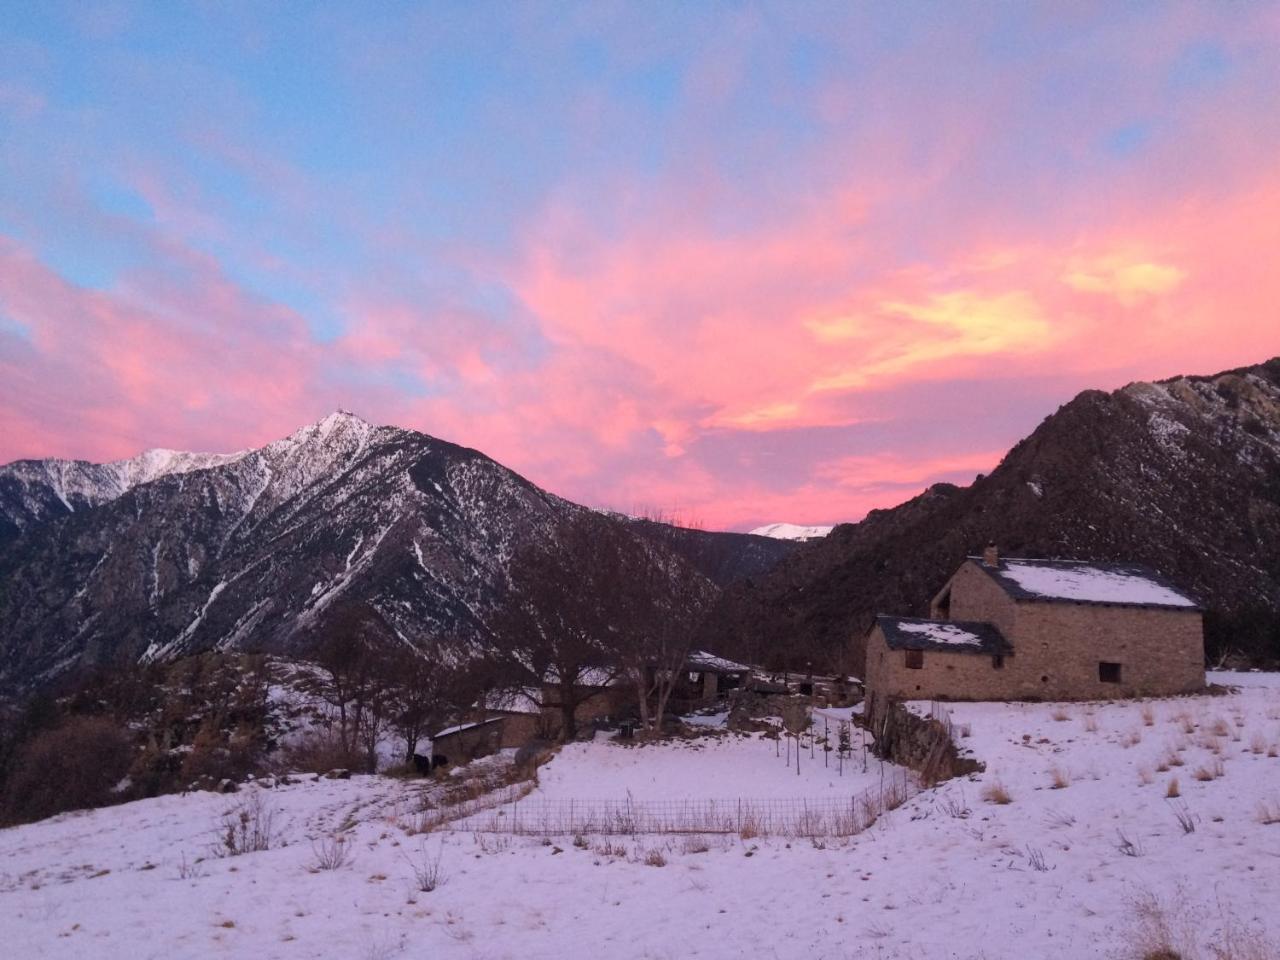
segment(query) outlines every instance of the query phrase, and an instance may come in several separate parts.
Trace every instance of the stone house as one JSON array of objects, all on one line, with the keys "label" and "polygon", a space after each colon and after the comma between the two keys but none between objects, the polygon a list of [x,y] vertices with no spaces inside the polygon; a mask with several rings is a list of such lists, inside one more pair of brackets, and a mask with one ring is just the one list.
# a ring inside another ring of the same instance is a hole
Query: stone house
[{"label": "stone house", "polygon": [[1132,565],[1001,557],[993,544],[979,557],[968,557],[932,600],[929,619],[878,616],[867,638],[866,681],[869,699],[1060,700],[1170,695],[1198,690],[1205,686],[1202,610],[1192,598],[1151,570]]},{"label": "stone house", "polygon": [[[588,671],[582,676],[576,690],[581,698],[574,711],[575,721],[580,731],[595,721],[632,715],[636,712],[634,686],[615,672],[601,669]],[[552,682],[543,683],[539,701],[541,705],[542,722],[550,737],[559,737],[562,720],[559,686]]]},{"label": "stone house", "polygon": [[689,653],[680,676],[676,678],[672,694],[673,703],[688,708],[702,705],[714,701],[721,693],[744,686],[751,674],[751,668],[703,650],[694,650]]},{"label": "stone house", "polygon": [[495,753],[504,746],[502,742],[504,722],[501,717],[492,717],[477,721],[460,724],[435,733],[431,738],[431,766],[449,766],[461,764]]}]

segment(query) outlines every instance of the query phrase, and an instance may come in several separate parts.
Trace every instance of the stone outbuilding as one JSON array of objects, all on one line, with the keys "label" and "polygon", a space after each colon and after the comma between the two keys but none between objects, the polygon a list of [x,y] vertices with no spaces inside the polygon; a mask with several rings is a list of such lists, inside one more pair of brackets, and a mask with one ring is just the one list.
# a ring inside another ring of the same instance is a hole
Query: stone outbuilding
[{"label": "stone outbuilding", "polygon": [[725,692],[743,686],[751,675],[751,667],[729,660],[704,650],[694,650],[689,653],[682,672],[675,685],[673,696],[675,700],[692,706],[712,702]]},{"label": "stone outbuilding", "polygon": [[980,557],[969,557],[932,600],[929,619],[878,616],[867,638],[866,680],[869,699],[1066,700],[1168,695],[1202,690],[1205,684],[1202,611],[1194,599],[1152,570],[1133,565],[1001,557],[992,545]]},{"label": "stone outbuilding", "polygon": [[499,716],[456,725],[436,733],[431,738],[431,766],[450,766],[462,764],[493,754],[503,747],[502,743],[504,720]]}]

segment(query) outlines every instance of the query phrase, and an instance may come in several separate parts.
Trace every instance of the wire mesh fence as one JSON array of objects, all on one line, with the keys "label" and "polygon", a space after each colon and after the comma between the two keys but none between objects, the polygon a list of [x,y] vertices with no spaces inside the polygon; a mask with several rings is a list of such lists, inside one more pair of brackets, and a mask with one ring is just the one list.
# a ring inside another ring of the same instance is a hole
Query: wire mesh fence
[{"label": "wire mesh fence", "polygon": [[540,836],[669,834],[734,834],[739,836],[830,837],[856,835],[869,827],[886,811],[898,807],[910,797],[916,786],[905,771],[897,771],[883,783],[847,797],[809,798],[617,800],[588,800],[529,796],[458,810],[455,816],[440,816],[433,828],[454,831]]}]

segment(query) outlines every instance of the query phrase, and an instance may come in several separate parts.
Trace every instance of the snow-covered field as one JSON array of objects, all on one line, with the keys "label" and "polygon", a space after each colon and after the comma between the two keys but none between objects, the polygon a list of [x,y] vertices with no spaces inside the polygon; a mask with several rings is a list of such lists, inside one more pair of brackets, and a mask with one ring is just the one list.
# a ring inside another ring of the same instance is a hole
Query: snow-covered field
[{"label": "snow-covered field", "polygon": [[[825,841],[668,836],[544,839],[461,833],[409,834],[422,786],[383,778],[311,781],[224,797],[205,793],[159,798],[0,831],[0,941],[4,956],[123,958],[301,957],[380,958],[754,957],[1071,958],[1140,956],[1131,949],[1160,901],[1173,937],[1187,936],[1183,957],[1212,957],[1208,947],[1234,938],[1236,957],[1274,957],[1261,939],[1280,942],[1280,823],[1261,822],[1280,814],[1280,716],[1280,677],[1248,673],[1214,678],[1242,685],[1238,695],[1113,704],[951,704],[965,746],[989,765],[985,774],[921,793],[855,838]],[[763,739],[726,738],[672,746],[629,748],[601,742],[570,746],[540,772],[539,795],[563,799],[612,798],[838,797],[880,778],[874,760],[864,776],[860,761],[842,777],[805,754],[798,777]],[[216,843],[221,815],[257,791],[275,813],[279,843],[266,851],[204,861],[184,878],[182,872]],[[317,870],[314,843],[345,829],[354,860],[335,870]],[[431,893],[418,891],[413,869],[438,859],[446,881]],[[1012,802],[990,803],[982,795],[999,782]],[[1181,798],[1165,799],[1175,775]],[[1177,815],[1189,817],[1195,831],[1185,834]]]}]

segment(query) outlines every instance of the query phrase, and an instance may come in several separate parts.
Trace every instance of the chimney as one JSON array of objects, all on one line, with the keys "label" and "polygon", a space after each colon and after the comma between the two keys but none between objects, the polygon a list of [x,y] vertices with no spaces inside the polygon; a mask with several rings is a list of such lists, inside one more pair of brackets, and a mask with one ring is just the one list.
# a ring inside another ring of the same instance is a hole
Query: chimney
[{"label": "chimney", "polygon": [[997,546],[995,542],[991,540],[984,549],[982,559],[983,565],[987,567],[998,567],[999,563],[999,554]]}]

